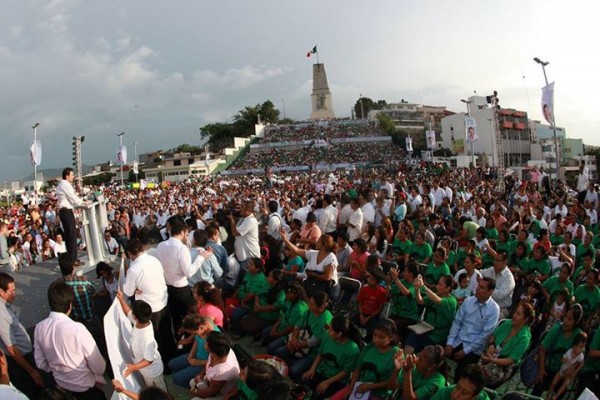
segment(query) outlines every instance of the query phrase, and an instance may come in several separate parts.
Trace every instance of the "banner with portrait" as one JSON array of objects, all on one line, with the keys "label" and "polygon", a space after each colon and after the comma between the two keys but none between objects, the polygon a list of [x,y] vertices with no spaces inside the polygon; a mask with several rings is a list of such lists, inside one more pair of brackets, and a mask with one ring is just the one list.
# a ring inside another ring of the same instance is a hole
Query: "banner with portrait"
[{"label": "banner with portrait", "polygon": [[542,97],[541,101],[542,111],[544,118],[550,125],[552,128],[554,125],[554,82],[553,82],[542,88]]},{"label": "banner with portrait", "polygon": [[411,137],[407,137],[406,140],[406,151],[408,152],[412,152],[413,150],[412,142],[412,138]]},{"label": "banner with portrait", "polygon": [[431,130],[428,130],[424,133],[426,133],[426,137],[427,147],[429,149],[434,149],[436,145],[436,142],[435,131]]},{"label": "banner with portrait", "polygon": [[118,146],[116,152],[116,156],[117,164],[119,165],[123,165],[127,164],[127,149],[126,145],[121,145],[123,146]]},{"label": "banner with portrait", "polygon": [[477,126],[475,118],[468,117],[466,118],[465,119],[465,127],[466,143],[472,144],[478,141],[477,128]]}]

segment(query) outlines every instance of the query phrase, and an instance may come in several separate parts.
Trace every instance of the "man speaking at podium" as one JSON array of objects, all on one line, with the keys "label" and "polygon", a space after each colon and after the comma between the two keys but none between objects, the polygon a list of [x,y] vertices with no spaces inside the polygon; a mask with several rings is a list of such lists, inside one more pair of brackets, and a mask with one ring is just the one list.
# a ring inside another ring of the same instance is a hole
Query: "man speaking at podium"
[{"label": "man speaking at podium", "polygon": [[58,185],[56,189],[57,203],[57,207],[59,211],[59,218],[63,229],[68,258],[77,263],[77,229],[73,209],[74,207],[89,204],[89,202],[83,200],[76,194],[72,184],[75,176],[72,168],[65,168],[62,172],[62,180]]}]

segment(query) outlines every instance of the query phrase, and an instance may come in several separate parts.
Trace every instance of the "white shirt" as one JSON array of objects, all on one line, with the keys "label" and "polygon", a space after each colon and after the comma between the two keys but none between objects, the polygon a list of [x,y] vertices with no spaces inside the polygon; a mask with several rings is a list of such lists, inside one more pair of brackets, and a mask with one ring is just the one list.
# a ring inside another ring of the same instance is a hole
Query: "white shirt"
[{"label": "white shirt", "polygon": [[158,351],[158,345],[155,339],[153,326],[151,322],[146,327],[138,328],[135,325],[136,323],[131,311],[130,311],[127,316],[133,325],[131,340],[130,344],[134,363],[136,364],[145,359],[152,363],[138,371],[145,377],[150,378],[155,378],[163,374],[163,363],[160,355]]},{"label": "white shirt", "polygon": [[244,218],[240,219],[236,228],[240,236],[236,236],[234,244],[235,252],[238,261],[244,261],[250,258],[260,258],[260,248],[258,234],[258,222],[253,214]]},{"label": "white shirt", "polygon": [[160,262],[163,268],[166,285],[180,288],[188,286],[188,278],[192,276],[196,272],[192,266],[192,261],[189,248],[178,239],[171,237],[166,241],[159,243],[156,249],[155,256]]},{"label": "white shirt", "polygon": [[439,187],[438,188],[433,190],[433,193],[435,201],[435,206],[437,207],[441,206],[442,202],[444,197],[446,197],[446,192],[443,188]]},{"label": "white shirt", "polygon": [[482,277],[487,277],[495,279],[496,283],[496,286],[492,294],[492,297],[499,307],[504,308],[510,308],[512,304],[512,298],[515,285],[514,277],[511,271],[506,267],[498,274],[496,274],[492,266],[481,271]]},{"label": "white shirt", "polygon": [[57,203],[57,207],[58,209],[62,208],[73,209],[74,206],[78,206],[83,204],[83,202],[75,192],[70,182],[66,180],[62,180],[58,185],[56,189]]},{"label": "white shirt", "polygon": [[36,365],[41,369],[48,372],[52,372],[57,384],[64,389],[75,392],[83,392],[93,387],[96,382],[104,382],[103,376],[106,364],[92,336],[83,324],[71,320],[66,314],[51,311],[50,316],[36,325],[34,336],[34,350]]},{"label": "white shirt", "polygon": [[[472,292],[470,293],[474,294],[478,284],[478,280],[481,276],[481,272],[479,270],[475,269],[474,270],[472,274],[472,275],[468,277],[469,279],[469,284],[468,289]],[[467,273],[466,269],[463,268],[456,273],[454,279],[457,282],[459,282],[459,278],[462,273]]]},{"label": "white shirt", "polygon": [[6,385],[4,384],[0,384],[0,398],[6,400],[29,400],[28,397],[21,392],[17,389],[11,384]]},{"label": "white shirt", "polygon": [[118,242],[112,237],[111,236],[110,240],[103,239],[103,244],[105,251],[109,254],[115,255],[117,250],[118,250],[119,246]]},{"label": "white shirt", "polygon": [[323,213],[323,218],[325,219],[324,228],[322,231],[324,233],[331,233],[337,230],[337,214],[338,214],[337,210],[333,205],[329,204],[328,206],[324,208]]},{"label": "white shirt", "polygon": [[282,238],[281,237],[280,230],[282,226],[282,219],[280,215],[278,213],[274,212],[274,213],[270,214],[268,222],[267,233],[269,235],[272,237],[277,240],[281,240]]},{"label": "white shirt", "polygon": [[152,256],[145,253],[142,253],[132,262],[126,276],[122,291],[129,297],[135,296],[137,300],[142,300],[149,304],[153,312],[158,312],[165,308],[167,304],[167,289],[164,277],[163,269],[159,260]]},{"label": "white shirt", "polygon": [[365,224],[369,223],[374,224],[375,220],[375,210],[372,204],[368,202],[361,207],[363,214],[363,224]]},{"label": "white shirt", "polygon": [[347,230],[349,237],[349,241],[353,241],[360,237],[363,225],[363,213],[361,208],[357,208],[350,216],[348,223],[349,225]]},{"label": "white shirt", "polygon": [[55,242],[53,246],[53,250],[56,256],[61,253],[67,253],[66,244],[63,240],[63,242],[59,244],[60,243]]},{"label": "white shirt", "polygon": [[351,207],[350,204],[345,204],[342,208],[339,213],[339,221],[338,221],[340,225],[346,225],[348,222],[350,217],[353,213],[354,212]]},{"label": "white shirt", "polygon": [[307,260],[306,266],[306,270],[314,271],[324,273],[325,267],[331,264],[333,268],[333,271],[331,279],[337,284],[338,280],[338,275],[337,271],[338,263],[336,255],[334,253],[330,253],[318,264],[318,250],[311,250],[304,252]]}]

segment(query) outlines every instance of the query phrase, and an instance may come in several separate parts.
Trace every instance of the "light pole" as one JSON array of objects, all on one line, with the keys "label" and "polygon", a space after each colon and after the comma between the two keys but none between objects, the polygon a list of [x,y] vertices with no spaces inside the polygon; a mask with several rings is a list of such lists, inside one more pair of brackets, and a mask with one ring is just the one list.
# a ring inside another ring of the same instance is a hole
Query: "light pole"
[{"label": "light pole", "polygon": [[[552,121],[551,126],[552,124],[554,142],[555,150],[555,159],[556,163],[555,178],[555,185],[559,178],[559,158],[558,141],[556,129],[555,115],[552,111]],[[536,57],[532,60],[541,65],[543,72],[544,77],[546,86],[548,86],[548,80],[545,68],[549,63],[548,61],[543,61]]]},{"label": "light pole", "polygon": [[282,100],[283,110],[283,118],[285,121],[286,117],[286,110],[285,99],[280,99]]},{"label": "light pole", "polygon": [[[493,166],[496,167],[496,151],[494,147],[495,146],[496,136],[496,132],[495,132],[493,124],[494,118],[487,118],[490,123],[490,130],[492,141],[492,156]],[[494,108],[493,110],[492,108],[492,112],[495,112]]]},{"label": "light pole", "polygon": [[122,132],[116,135],[119,137],[119,151],[121,154],[120,160],[118,160],[120,164],[121,185],[122,187],[124,186],[123,169],[123,161],[124,161],[122,152],[123,148],[122,149],[123,143],[123,136],[125,133],[126,132]]},{"label": "light pole", "polygon": [[[473,167],[475,167],[474,150],[474,142],[471,138],[470,142],[471,148],[471,163]],[[470,105],[472,102],[472,101],[461,99],[460,101],[466,104],[467,110],[467,115],[469,119],[471,118],[470,109]]]},{"label": "light pole", "polygon": [[[34,197],[36,201],[36,205],[37,203],[37,163],[34,159],[33,161],[34,167]],[[35,145],[37,138],[37,128],[40,124],[37,122],[32,126],[33,132],[33,139],[34,145]]]},{"label": "light pole", "polygon": [[361,115],[361,119],[365,119],[364,113],[363,102],[363,95],[361,94],[359,94],[360,98],[359,101],[360,99]]}]

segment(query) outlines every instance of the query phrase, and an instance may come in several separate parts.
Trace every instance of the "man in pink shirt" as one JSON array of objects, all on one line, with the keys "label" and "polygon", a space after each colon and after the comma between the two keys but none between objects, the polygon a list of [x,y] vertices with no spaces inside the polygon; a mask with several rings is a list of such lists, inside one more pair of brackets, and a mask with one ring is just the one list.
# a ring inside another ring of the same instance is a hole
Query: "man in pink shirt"
[{"label": "man in pink shirt", "polygon": [[95,386],[104,383],[103,375],[105,371],[106,363],[99,350],[92,336],[83,324],[74,321],[69,318],[75,296],[73,289],[64,283],[57,282],[50,285],[48,292],[48,296],[51,313],[48,317],[36,325],[34,336],[34,346],[35,362],[40,369],[51,373],[59,386],[69,392],[78,400],[105,400],[104,392]]}]

